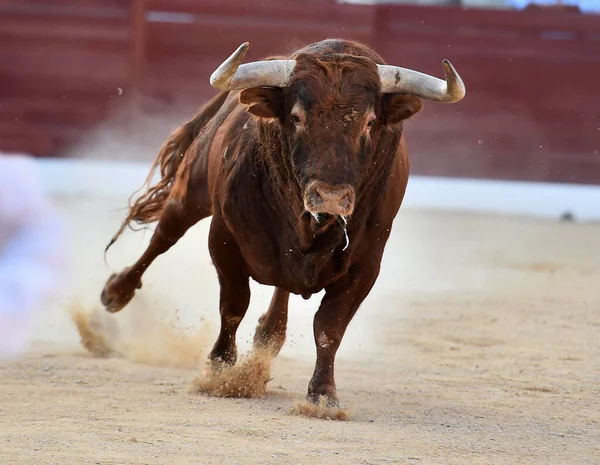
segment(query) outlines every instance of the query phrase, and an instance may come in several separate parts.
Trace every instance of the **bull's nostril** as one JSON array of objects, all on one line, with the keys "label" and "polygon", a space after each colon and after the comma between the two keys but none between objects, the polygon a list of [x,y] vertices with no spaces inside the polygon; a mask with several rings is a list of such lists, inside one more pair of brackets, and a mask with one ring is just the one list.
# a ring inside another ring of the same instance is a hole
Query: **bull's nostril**
[{"label": "bull's nostril", "polygon": [[317,187],[314,194],[316,197],[322,200],[324,200],[327,195],[327,192],[326,192],[321,189]]}]

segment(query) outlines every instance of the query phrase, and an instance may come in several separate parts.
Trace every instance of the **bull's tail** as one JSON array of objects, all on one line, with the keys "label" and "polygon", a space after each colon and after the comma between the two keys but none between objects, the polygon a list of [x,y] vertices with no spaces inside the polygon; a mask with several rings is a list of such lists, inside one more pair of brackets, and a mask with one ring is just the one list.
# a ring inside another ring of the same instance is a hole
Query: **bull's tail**
[{"label": "bull's tail", "polygon": [[[177,198],[185,195],[191,162],[190,158],[195,157],[195,151],[188,150],[200,132],[216,114],[227,98],[229,92],[221,92],[214,97],[189,121],[173,132],[161,148],[151,167],[150,172],[144,184],[130,196],[128,215],[117,232],[106,247],[105,254],[127,227],[134,229],[131,225],[133,221],[139,225],[152,223],[158,220],[167,201],[170,197],[173,190],[177,190]],[[151,186],[152,178],[160,167],[160,179],[155,185]],[[134,196],[141,191],[145,186],[147,191],[133,202]]]}]

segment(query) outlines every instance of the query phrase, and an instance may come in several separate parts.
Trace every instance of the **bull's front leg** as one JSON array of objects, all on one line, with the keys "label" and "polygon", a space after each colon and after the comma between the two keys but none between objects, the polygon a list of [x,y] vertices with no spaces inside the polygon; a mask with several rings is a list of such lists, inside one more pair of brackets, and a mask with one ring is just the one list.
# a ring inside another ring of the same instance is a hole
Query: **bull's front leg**
[{"label": "bull's front leg", "polygon": [[220,306],[221,325],[218,337],[209,356],[214,371],[218,371],[226,365],[233,366],[237,359],[236,333],[250,303],[250,294],[249,277],[243,257],[235,240],[222,219],[218,213],[213,217],[209,235],[209,247],[212,259],[217,271],[220,287]]},{"label": "bull's front leg", "polygon": [[334,377],[334,369],[335,357],[347,327],[357,310],[372,288],[379,273],[379,264],[370,268],[352,267],[348,275],[327,289],[318,311],[315,315],[313,328],[317,355],[314,372],[308,388],[307,400],[314,403],[318,403],[321,396],[325,397],[328,406],[339,407],[339,402]]}]

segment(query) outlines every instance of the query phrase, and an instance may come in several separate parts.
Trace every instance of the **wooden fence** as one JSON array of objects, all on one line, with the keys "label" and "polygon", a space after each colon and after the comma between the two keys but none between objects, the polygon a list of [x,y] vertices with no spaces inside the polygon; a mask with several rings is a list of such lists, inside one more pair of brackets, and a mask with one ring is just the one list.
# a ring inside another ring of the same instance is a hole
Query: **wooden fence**
[{"label": "wooden fence", "polygon": [[[288,52],[299,46],[331,36],[357,39],[375,47],[389,62],[443,77],[441,59],[449,58],[467,82],[468,96],[459,104],[449,105],[425,102],[425,110],[406,126],[414,174],[588,183],[600,183],[600,94],[597,89],[600,72],[600,16],[568,11],[507,11],[398,5],[350,5],[328,0],[200,0],[0,0],[0,150],[26,151],[39,156],[60,155],[118,109],[133,108],[139,119],[149,112],[176,111],[182,121],[214,93],[207,80],[217,65],[245,40],[251,43],[248,59]],[[143,105],[148,96],[155,103],[151,109]]]}]

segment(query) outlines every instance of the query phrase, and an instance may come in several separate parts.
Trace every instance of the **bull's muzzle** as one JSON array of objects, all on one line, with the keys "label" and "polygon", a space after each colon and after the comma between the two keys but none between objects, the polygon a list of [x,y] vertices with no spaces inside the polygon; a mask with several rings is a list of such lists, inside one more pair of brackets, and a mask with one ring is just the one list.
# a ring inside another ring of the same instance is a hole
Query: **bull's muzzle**
[{"label": "bull's muzzle", "polygon": [[324,213],[346,217],[353,213],[355,202],[355,192],[354,188],[348,185],[332,185],[319,181],[312,181],[305,190],[304,203],[305,209],[313,215]]}]

